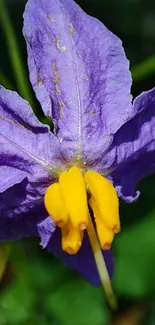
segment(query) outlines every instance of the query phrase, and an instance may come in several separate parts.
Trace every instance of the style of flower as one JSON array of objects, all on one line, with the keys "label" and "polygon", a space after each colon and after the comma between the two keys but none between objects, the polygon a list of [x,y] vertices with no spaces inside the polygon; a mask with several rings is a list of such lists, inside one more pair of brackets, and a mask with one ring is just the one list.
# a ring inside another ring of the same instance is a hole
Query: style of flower
[{"label": "style of flower", "polygon": [[120,40],[112,33],[98,20],[89,16],[72,0],[28,0],[24,14],[24,27],[23,31],[27,45],[30,79],[37,98],[46,117],[54,122],[54,133],[51,132],[49,126],[38,121],[28,103],[16,93],[0,87],[0,168],[1,172],[0,191],[0,240],[16,240],[24,236],[40,236],[42,248],[46,247],[57,256],[61,257],[69,265],[77,270],[89,281],[94,285],[100,285],[100,279],[94,258],[98,252],[98,248],[93,230],[95,226],[99,241],[107,266],[110,276],[113,271],[113,262],[110,247],[114,236],[120,229],[118,197],[129,203],[133,202],[139,197],[139,192],[134,189],[140,179],[152,173],[155,169],[155,88],[143,93],[133,101],[130,93],[131,83],[131,77],[127,60]]}]

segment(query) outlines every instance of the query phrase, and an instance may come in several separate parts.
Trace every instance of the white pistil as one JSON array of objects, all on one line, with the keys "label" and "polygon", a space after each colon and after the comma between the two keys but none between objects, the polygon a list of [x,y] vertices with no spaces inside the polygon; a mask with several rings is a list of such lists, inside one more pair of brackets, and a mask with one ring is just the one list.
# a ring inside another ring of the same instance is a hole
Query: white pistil
[{"label": "white pistil", "polygon": [[117,300],[115,295],[114,294],[109,276],[106,265],[97,236],[90,215],[89,216],[89,220],[87,228],[87,230],[89,238],[93,252],[96,264],[100,278],[102,284],[105,292],[106,297],[110,307],[114,310],[118,309],[117,308]]}]

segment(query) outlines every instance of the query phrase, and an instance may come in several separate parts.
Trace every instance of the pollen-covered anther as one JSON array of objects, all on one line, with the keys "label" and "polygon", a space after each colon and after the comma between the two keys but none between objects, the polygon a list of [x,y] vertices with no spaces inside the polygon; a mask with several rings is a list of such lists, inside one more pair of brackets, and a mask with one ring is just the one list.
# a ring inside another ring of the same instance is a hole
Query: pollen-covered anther
[{"label": "pollen-covered anther", "polygon": [[88,187],[91,194],[91,198],[89,201],[89,203],[94,215],[96,224],[96,228],[98,236],[102,249],[106,250],[110,249],[114,236],[114,235],[120,231],[119,208],[119,203],[117,195],[115,190],[111,182],[96,172],[92,171],[87,171],[84,176],[86,184]]},{"label": "pollen-covered anther", "polygon": [[46,209],[56,223],[61,228],[62,238],[62,249],[70,254],[76,254],[79,250],[82,244],[84,230],[88,228],[90,222],[87,198],[87,188],[92,198],[88,201],[94,215],[98,237],[102,249],[106,250],[110,249],[114,236],[114,235],[120,231],[120,225],[118,207],[118,200],[116,192],[112,184],[105,178],[93,171],[88,171],[83,175],[80,169],[76,165],[67,171],[62,172],[59,177],[59,183],[54,183],[53,185],[49,186],[45,194],[44,200]]},{"label": "pollen-covered anther", "polygon": [[114,233],[117,234],[120,232],[121,228],[119,226],[118,228],[116,224],[113,228]]},{"label": "pollen-covered anther", "polygon": [[89,204],[93,212],[96,224],[96,228],[97,232],[101,247],[104,250],[109,250],[111,247],[112,241],[113,243],[114,234],[113,230],[112,230],[107,227],[106,226],[100,216],[100,213],[97,204],[92,196],[90,200],[89,199]]},{"label": "pollen-covered anther", "polygon": [[79,250],[82,244],[83,236],[83,231],[80,231],[80,230],[73,227],[70,222],[61,230],[62,236],[62,249],[71,255],[72,255],[76,254]]},{"label": "pollen-covered anther", "polygon": [[68,172],[64,172],[60,174],[59,181],[63,197],[64,200],[69,214],[69,217],[70,221],[74,228],[82,230],[86,229],[88,224],[88,211],[87,198],[85,182],[81,170],[76,166],[74,166],[70,168]]},{"label": "pollen-covered anther", "polygon": [[111,243],[105,243],[103,247],[103,250],[109,250],[111,247]]},{"label": "pollen-covered anther", "polygon": [[83,237],[84,231],[88,225],[88,210],[87,197],[85,183],[82,172],[79,168],[75,166],[70,168],[69,171],[65,171],[61,173],[59,179],[59,183],[55,183],[47,188],[47,192],[46,190],[44,201],[46,209],[56,223],[61,229],[62,237],[62,249],[70,254],[76,254],[79,250],[82,244]]},{"label": "pollen-covered anther", "polygon": [[87,225],[83,223],[82,222],[79,226],[80,231],[81,230],[85,230],[87,227]]},{"label": "pollen-covered anther", "polygon": [[65,225],[68,221],[68,212],[66,208],[65,203],[62,196],[61,191],[60,184],[58,183],[54,183],[47,188],[44,198],[44,202],[46,209],[50,216],[52,216],[53,219],[57,225],[61,228],[65,226]]}]

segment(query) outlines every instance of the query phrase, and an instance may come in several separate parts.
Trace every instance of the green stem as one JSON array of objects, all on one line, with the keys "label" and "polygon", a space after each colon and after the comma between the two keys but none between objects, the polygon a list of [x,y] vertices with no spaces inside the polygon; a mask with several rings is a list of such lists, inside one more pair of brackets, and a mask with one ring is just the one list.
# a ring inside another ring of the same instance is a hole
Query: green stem
[{"label": "green stem", "polygon": [[134,82],[138,82],[138,81],[143,79],[151,75],[155,74],[155,56],[153,56],[143,61],[134,67],[131,68],[132,75]]},{"label": "green stem", "polygon": [[13,29],[12,23],[8,14],[3,0],[0,0],[0,22],[4,31],[7,41],[8,48],[11,61],[17,84],[18,90],[21,96],[26,99],[30,102],[32,101],[31,96],[31,92],[28,81],[27,80],[24,67],[22,60],[20,51],[18,45],[17,39]]}]

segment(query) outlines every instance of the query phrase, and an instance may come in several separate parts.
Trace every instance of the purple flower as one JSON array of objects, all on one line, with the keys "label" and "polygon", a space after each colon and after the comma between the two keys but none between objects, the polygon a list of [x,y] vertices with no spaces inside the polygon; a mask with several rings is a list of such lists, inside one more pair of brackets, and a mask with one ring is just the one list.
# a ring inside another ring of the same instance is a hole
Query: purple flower
[{"label": "purple flower", "polygon": [[[113,240],[114,234],[119,231],[118,202],[115,190],[120,198],[127,202],[134,202],[139,195],[135,188],[140,179],[152,173],[155,169],[155,88],[143,93],[132,102],[132,98],[130,94],[131,80],[128,63],[120,40],[114,35],[98,20],[89,16],[72,0],[28,0],[24,15],[24,35],[26,40],[28,53],[28,63],[31,83],[45,115],[54,122],[54,134],[49,127],[38,121],[28,103],[16,93],[0,87],[0,124],[1,128],[0,147],[0,168],[1,172],[0,193],[0,240],[15,240],[24,236],[40,236],[42,246],[47,248],[57,256],[61,257],[69,265],[77,270],[94,285],[100,285],[100,280],[87,234],[85,228],[89,228],[88,211],[85,183],[91,196],[89,203],[94,213],[98,236],[102,248],[107,249]],[[111,251],[107,250],[103,253],[110,273],[114,272]],[[65,246],[71,243],[71,247]]]}]

